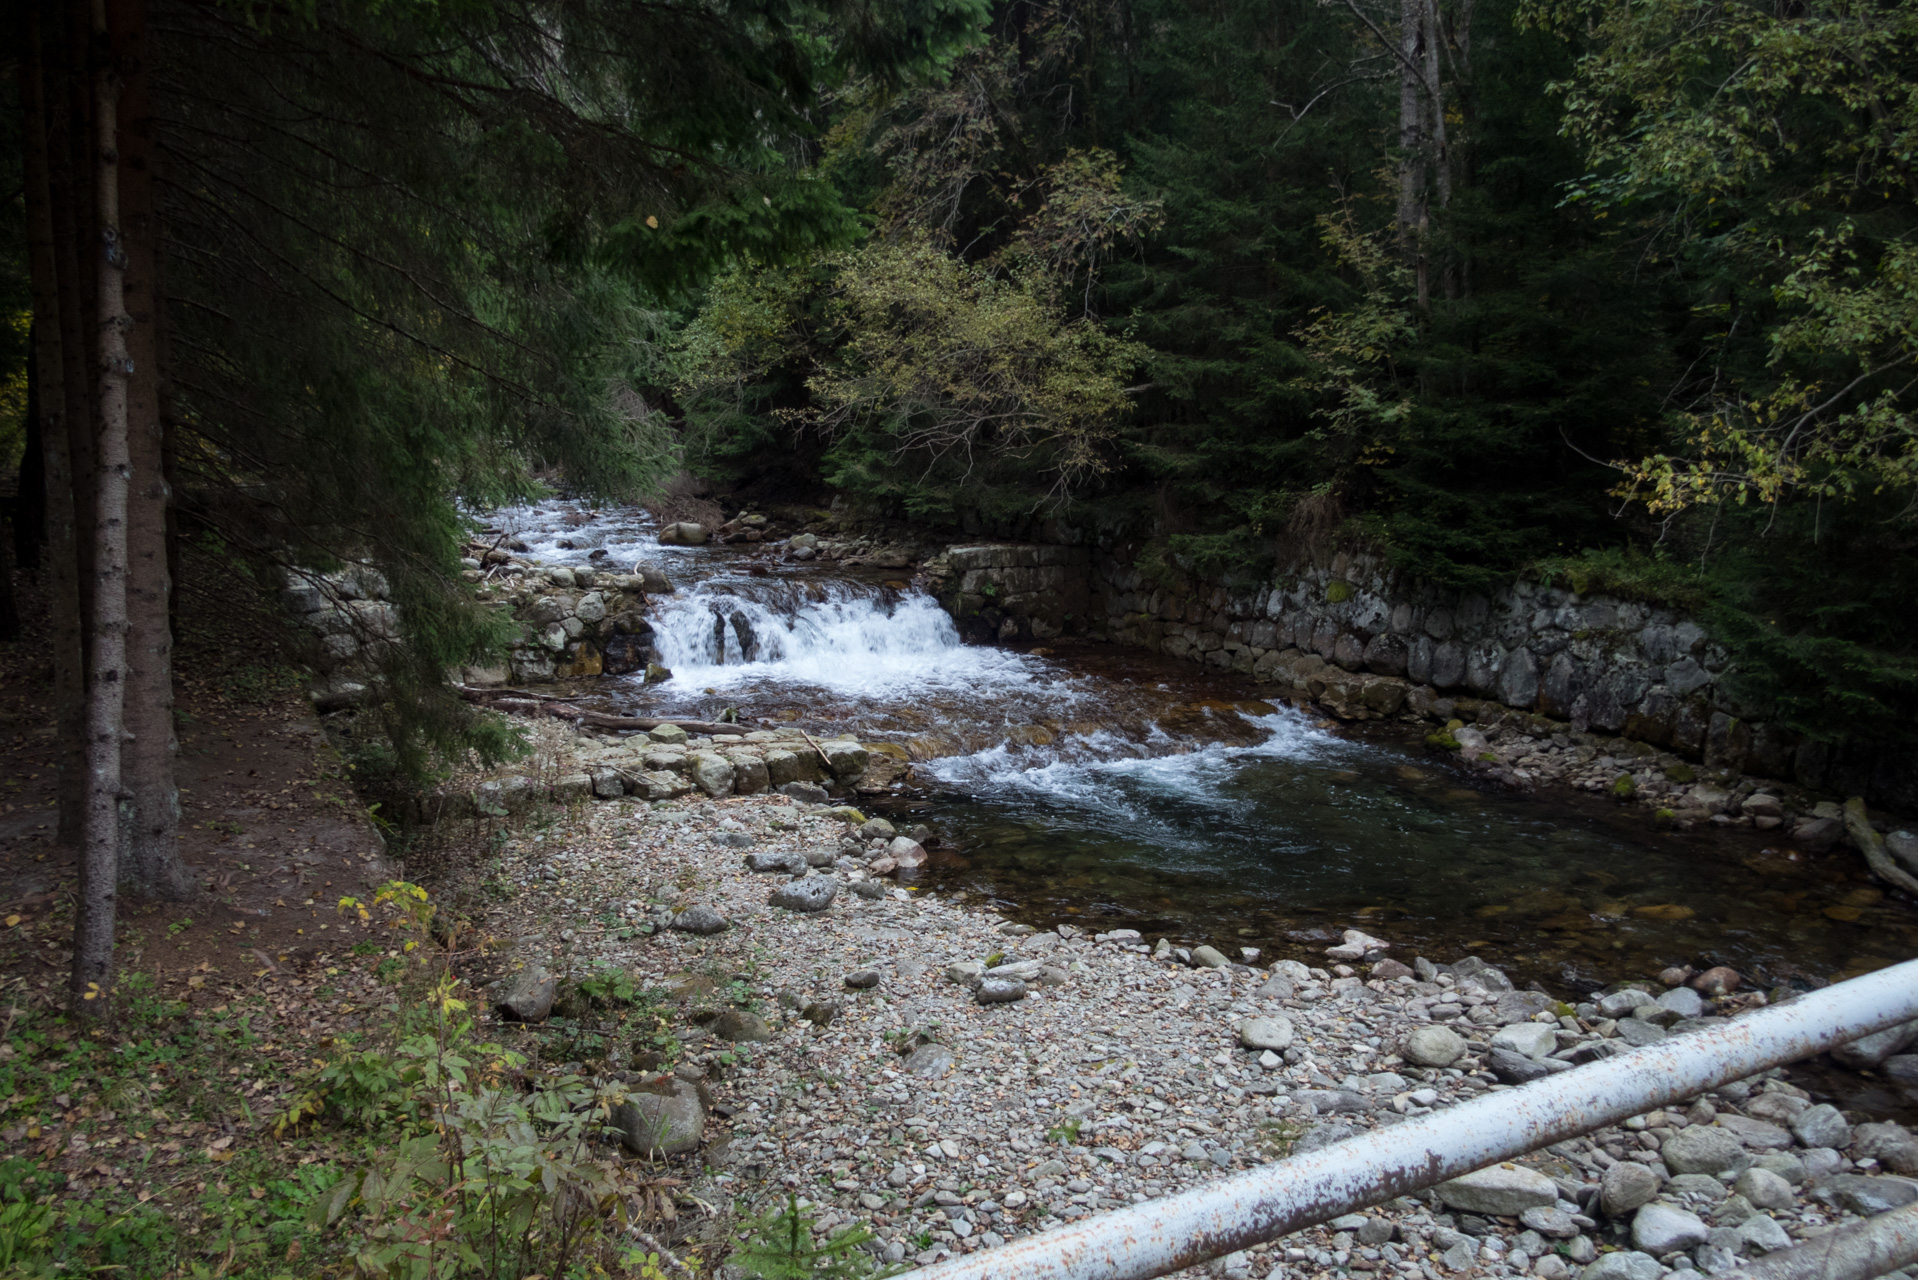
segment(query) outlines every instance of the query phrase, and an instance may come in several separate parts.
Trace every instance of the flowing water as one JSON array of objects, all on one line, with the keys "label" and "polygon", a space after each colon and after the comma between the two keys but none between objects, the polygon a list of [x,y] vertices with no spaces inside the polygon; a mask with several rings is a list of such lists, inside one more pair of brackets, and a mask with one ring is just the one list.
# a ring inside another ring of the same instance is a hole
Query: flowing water
[{"label": "flowing water", "polygon": [[966,645],[938,604],[890,572],[780,563],[768,548],[661,549],[633,512],[597,515],[549,504],[501,515],[541,560],[629,568],[640,559],[664,569],[680,591],[653,601],[657,643],[674,679],[649,687],[630,677],[593,682],[593,700],[629,713],[682,714],[857,732],[914,762],[908,779],[862,805],[934,827],[942,841],[925,876],[945,889],[987,897],[1041,923],[1074,917],[1087,929],[1131,927],[1155,936],[1316,960],[1342,928],[1360,927],[1440,960],[1474,952],[1567,994],[1676,963],[1728,963],[1764,982],[1819,982],[1918,954],[1918,921],[1869,882],[1855,853],[1806,854],[1765,833],[1713,829],[1681,834],[1652,830],[1644,811],[1557,790],[1521,796],[1497,791],[1424,750],[1417,731],[1336,725],[1260,700],[1248,681],[1116,647],[1065,642],[1026,651]]}]

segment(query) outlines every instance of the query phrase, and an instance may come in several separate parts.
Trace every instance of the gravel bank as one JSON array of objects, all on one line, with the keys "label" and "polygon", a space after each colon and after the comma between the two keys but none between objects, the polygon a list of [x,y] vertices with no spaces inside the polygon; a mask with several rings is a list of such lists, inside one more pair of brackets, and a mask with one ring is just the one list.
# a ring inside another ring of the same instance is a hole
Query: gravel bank
[{"label": "gravel bank", "polygon": [[[756,795],[715,801],[581,805],[544,832],[508,844],[506,877],[518,887],[487,926],[526,958],[578,978],[611,964],[674,996],[682,1078],[701,1080],[707,1109],[701,1146],[677,1157],[701,1199],[762,1204],[791,1190],[816,1206],[818,1231],[865,1222],[885,1258],[922,1264],[1174,1191],[1721,1017],[1753,1002],[1657,986],[1570,1009],[1474,960],[1438,967],[1349,934],[1343,963],[1248,965],[1203,948],[1185,958],[1155,938],[1040,932],[867,875],[874,858],[899,851],[889,829],[853,833],[849,812]],[[1897,1126],[1856,1124],[1780,1079],[1760,1077],[1549,1149],[1479,1186],[1470,1179],[1213,1264],[1213,1275],[1537,1275],[1546,1280],[1653,1280],[1669,1269],[1715,1272],[1865,1213],[1917,1198],[1918,1144]],[[807,875],[747,869],[751,855],[796,854]]]}]

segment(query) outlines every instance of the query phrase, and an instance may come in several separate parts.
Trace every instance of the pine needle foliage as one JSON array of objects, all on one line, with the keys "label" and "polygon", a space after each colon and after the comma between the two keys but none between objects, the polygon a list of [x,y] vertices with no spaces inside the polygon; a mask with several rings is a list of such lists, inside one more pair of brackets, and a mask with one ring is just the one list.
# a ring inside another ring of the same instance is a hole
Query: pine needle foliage
[{"label": "pine needle foliage", "polygon": [[969,0],[912,6],[750,0],[730,5],[480,0],[450,5],[313,0],[291,5],[214,6],[158,1],[156,60],[165,132],[168,323],[179,486],[191,516],[263,564],[371,560],[387,574],[407,639],[385,661],[389,724],[404,765],[417,772],[435,752],[500,752],[507,743],[444,690],[444,671],[498,651],[501,626],[475,608],[456,578],[467,509],[534,496],[540,470],[555,466],[588,495],[636,499],[676,469],[675,441],[643,395],[657,359],[656,335],[672,300],[742,254],[769,261],[846,242],[854,222],[834,190],[799,171],[823,87],[854,73],[888,85],[925,73],[967,38],[979,15]]}]

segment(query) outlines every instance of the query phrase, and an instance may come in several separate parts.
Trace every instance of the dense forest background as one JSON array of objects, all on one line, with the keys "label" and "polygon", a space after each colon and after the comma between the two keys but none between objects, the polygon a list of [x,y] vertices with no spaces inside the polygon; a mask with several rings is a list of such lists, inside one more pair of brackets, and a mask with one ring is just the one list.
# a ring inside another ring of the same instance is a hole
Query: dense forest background
[{"label": "dense forest background", "polygon": [[[1910,739],[1918,706],[1910,373],[1918,262],[1913,253],[1918,7],[1830,0],[1781,7],[1675,0],[1608,6],[1577,0],[1015,1],[988,5],[652,7],[644,19],[594,4],[155,6],[154,119],[176,377],[166,377],[179,518],[265,565],[373,553],[395,578],[421,646],[393,683],[428,708],[436,673],[497,641],[457,598],[455,504],[525,495],[555,466],[589,493],[640,498],[683,466],[741,500],[846,498],[857,511],[952,529],[1017,533],[1051,520],[1126,536],[1160,574],[1250,582],[1295,556],[1363,542],[1424,579],[1476,588],[1524,574],[1676,604],[1710,620],[1776,718],[1815,735]],[[22,100],[12,105],[0,351],[0,454],[32,510]],[[419,738],[453,744],[471,725],[444,701]]]},{"label": "dense forest background", "polygon": [[1487,0],[1207,3],[1089,0],[996,5],[984,39],[935,84],[898,95],[847,87],[814,164],[865,220],[858,247],[738,270],[702,297],[657,389],[685,419],[690,461],[745,493],[828,485],[894,515],[999,532],[1049,516],[1149,540],[1148,558],[1166,573],[1249,582],[1291,557],[1357,541],[1383,549],[1402,570],[1454,586],[1482,587],[1522,574],[1674,604],[1708,616],[1778,716],[1813,733],[1906,734],[1915,706],[1911,381],[1914,23],[1909,5],[1769,6],[1644,0],[1628,7]]}]

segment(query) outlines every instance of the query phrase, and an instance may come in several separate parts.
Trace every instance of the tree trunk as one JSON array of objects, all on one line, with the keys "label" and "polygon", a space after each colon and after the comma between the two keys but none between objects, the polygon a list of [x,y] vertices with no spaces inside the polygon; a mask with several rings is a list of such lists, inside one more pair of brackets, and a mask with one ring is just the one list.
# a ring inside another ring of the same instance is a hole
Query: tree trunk
[{"label": "tree trunk", "polygon": [[77,355],[67,344],[78,337],[77,317],[69,312],[74,293],[70,220],[65,222],[66,237],[55,234],[70,198],[67,131],[60,105],[65,95],[51,93],[46,70],[65,63],[62,28],[46,21],[45,6],[30,3],[27,55],[21,59],[25,141],[24,162],[33,315],[33,358],[39,396],[39,437],[44,499],[44,547],[57,732],[58,814],[56,838],[61,844],[78,845],[85,773],[83,651],[74,496],[69,436],[74,428],[73,405],[84,402],[71,385]]},{"label": "tree trunk", "polygon": [[[38,570],[46,529],[46,502],[43,448],[41,381],[37,352],[39,339],[35,322],[30,322],[27,367],[27,396],[24,449],[20,466],[14,515],[14,556],[16,567],[25,570]],[[22,57],[23,66],[33,59],[30,51]],[[29,246],[29,276],[33,269],[31,262],[33,248]],[[35,144],[44,149],[44,132]]]},{"label": "tree trunk", "polygon": [[126,257],[120,233],[116,122],[119,85],[106,28],[104,0],[92,0],[94,120],[93,192],[97,209],[99,412],[95,452],[94,574],[87,708],[87,787],[78,907],[70,987],[77,1011],[103,1011],[111,988],[121,822],[127,607],[126,580],[128,462],[128,377],[130,370],[123,285]]},{"label": "tree trunk", "polygon": [[159,306],[157,209],[154,194],[155,125],[151,111],[145,0],[109,0],[109,26],[122,89],[119,105],[119,159],[122,231],[126,248],[125,301],[130,324],[127,337],[131,366],[127,395],[127,443],[131,470],[127,524],[127,671],[123,773],[130,801],[128,841],[120,871],[124,885],[144,895],[176,901],[191,896],[192,888],[178,846],[179,802],[173,767],[178,747],[173,721],[167,515],[170,496],[165,474],[156,332]]},{"label": "tree trunk", "polygon": [[[1449,207],[1453,193],[1448,128],[1439,53],[1443,34],[1437,0],[1424,0],[1422,19],[1423,62],[1428,144],[1438,208],[1442,211]],[[1441,287],[1447,299],[1455,299],[1458,293],[1457,276],[1448,262],[1441,270]]]},{"label": "tree trunk", "polygon": [[1427,217],[1426,104],[1420,75],[1424,60],[1427,0],[1401,0],[1400,27],[1400,95],[1399,134],[1400,164],[1397,221],[1402,248],[1416,275],[1417,305],[1422,312],[1428,307],[1429,285],[1425,237]]}]

